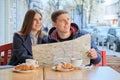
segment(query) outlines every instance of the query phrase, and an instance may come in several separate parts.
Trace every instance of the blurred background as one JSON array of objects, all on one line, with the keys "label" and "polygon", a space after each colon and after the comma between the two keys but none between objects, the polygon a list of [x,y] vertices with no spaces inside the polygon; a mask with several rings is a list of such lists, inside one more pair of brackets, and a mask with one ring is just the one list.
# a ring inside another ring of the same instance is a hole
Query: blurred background
[{"label": "blurred background", "polygon": [[83,29],[89,32],[92,36],[92,38],[95,42],[99,49],[103,49],[107,51],[107,53],[112,54],[110,55],[115,55],[120,57],[120,0],[0,0],[0,40],[0,45],[6,44],[7,43],[11,43],[13,39],[13,33],[19,31],[22,25],[24,17],[25,14],[28,9],[33,9],[31,8],[38,9],[43,15],[43,30],[46,35],[47,35],[49,30],[52,26],[51,21],[51,13],[56,10],[63,9],[69,12],[69,14],[71,21],[76,23],[79,27],[79,29]]}]

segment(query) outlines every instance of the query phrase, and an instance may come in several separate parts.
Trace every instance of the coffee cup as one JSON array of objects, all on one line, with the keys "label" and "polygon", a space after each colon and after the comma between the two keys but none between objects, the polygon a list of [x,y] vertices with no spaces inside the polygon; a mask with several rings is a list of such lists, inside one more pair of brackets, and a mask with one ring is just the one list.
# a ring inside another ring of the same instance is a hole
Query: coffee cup
[{"label": "coffee cup", "polygon": [[38,65],[38,61],[33,59],[26,59],[26,63],[32,65]]},{"label": "coffee cup", "polygon": [[75,66],[75,67],[79,67],[82,66],[82,61],[83,63],[82,59],[80,59],[72,58],[71,60],[71,64]]}]

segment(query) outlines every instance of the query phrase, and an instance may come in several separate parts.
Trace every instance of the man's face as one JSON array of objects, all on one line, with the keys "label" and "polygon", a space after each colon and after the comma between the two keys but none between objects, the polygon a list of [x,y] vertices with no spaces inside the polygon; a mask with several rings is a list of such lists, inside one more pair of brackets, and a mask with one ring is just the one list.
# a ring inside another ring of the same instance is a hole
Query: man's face
[{"label": "man's face", "polygon": [[71,23],[69,18],[67,14],[62,14],[58,16],[56,21],[54,22],[53,23],[54,27],[56,27],[56,30],[60,33],[68,33],[70,30],[70,23]]}]

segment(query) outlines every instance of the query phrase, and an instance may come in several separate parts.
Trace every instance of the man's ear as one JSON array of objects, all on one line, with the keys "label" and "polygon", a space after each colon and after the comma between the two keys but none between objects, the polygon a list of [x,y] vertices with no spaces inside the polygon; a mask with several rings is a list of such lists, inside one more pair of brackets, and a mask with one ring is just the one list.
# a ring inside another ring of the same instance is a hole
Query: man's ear
[{"label": "man's ear", "polygon": [[56,27],[55,22],[52,22],[52,24],[55,28]]}]

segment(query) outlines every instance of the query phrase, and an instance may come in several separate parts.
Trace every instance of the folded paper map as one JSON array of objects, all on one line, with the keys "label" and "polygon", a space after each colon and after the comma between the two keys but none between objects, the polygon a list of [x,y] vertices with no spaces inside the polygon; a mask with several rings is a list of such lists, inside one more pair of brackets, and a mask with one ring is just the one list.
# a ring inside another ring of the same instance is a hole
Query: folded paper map
[{"label": "folded paper map", "polygon": [[60,62],[71,62],[71,60],[72,58],[81,59],[83,60],[83,64],[85,65],[90,63],[90,59],[88,58],[86,53],[90,48],[91,45],[89,44],[91,43],[90,36],[91,35],[87,34],[85,35],[80,37],[72,40],[61,42],[52,43],[46,44],[40,44],[32,47],[33,57],[34,59],[38,60],[40,66],[41,64],[41,66],[48,65],[54,65]]}]

